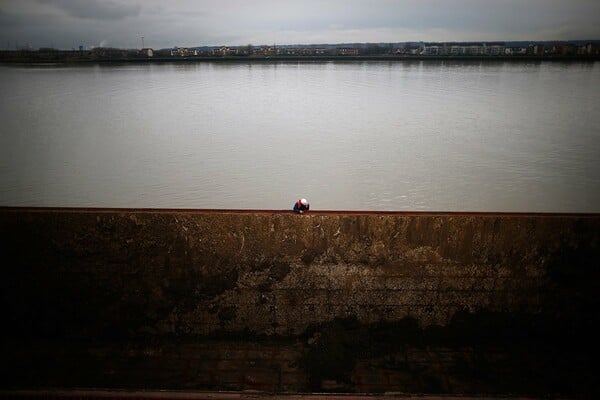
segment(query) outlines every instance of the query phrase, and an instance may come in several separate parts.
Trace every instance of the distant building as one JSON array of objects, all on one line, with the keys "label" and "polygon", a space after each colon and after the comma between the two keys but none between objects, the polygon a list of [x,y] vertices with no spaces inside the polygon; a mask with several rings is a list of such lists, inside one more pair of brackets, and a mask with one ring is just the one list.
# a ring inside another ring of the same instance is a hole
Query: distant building
[{"label": "distant building", "polygon": [[[590,55],[594,54],[594,47],[589,44],[586,44],[585,46],[585,50],[584,54],[586,55]],[[595,46],[596,52],[595,54],[597,55],[598,53],[599,46],[597,45]]]},{"label": "distant building", "polygon": [[259,56],[275,55],[275,48],[268,46],[263,45],[263,46],[258,47],[253,49],[253,54]]},{"label": "distant building", "polygon": [[222,47],[213,50],[213,55],[226,56],[237,55],[248,54],[247,49],[245,50],[241,48],[237,47],[220,46]]},{"label": "distant building", "polygon": [[446,42],[442,43],[424,43],[422,47],[417,52],[413,46],[405,47],[402,53],[427,55],[430,56],[497,56],[505,54],[505,46],[503,42]]},{"label": "distant building", "polygon": [[442,53],[441,46],[435,45],[427,45],[424,47],[424,51],[423,54],[428,55],[439,55]]},{"label": "distant building", "polygon": [[406,43],[403,47],[396,50],[396,54],[412,55],[416,55],[420,54],[422,49],[420,45],[418,45]]},{"label": "distant building", "polygon": [[587,55],[588,53],[587,49],[587,45],[577,46],[577,55]]},{"label": "distant building", "polygon": [[198,55],[198,53],[197,49],[195,49],[191,51],[187,48],[174,47],[171,51],[170,54],[171,56],[188,57],[186,56]]},{"label": "distant building", "polygon": [[586,54],[589,55],[600,55],[600,44],[596,43],[592,44],[593,43],[589,43],[585,46],[586,48]]},{"label": "distant building", "polygon": [[149,48],[142,48],[139,53],[141,56],[150,58],[153,57],[154,53],[153,49]]},{"label": "distant building", "polygon": [[537,45],[533,45],[533,55],[540,56],[542,56],[544,53],[544,45],[536,44]]},{"label": "distant building", "polygon": [[338,48],[337,51],[338,55],[353,56],[358,56],[359,54],[359,52],[357,48]]},{"label": "distant building", "polygon": [[473,56],[482,54],[482,46],[478,45],[469,45],[471,46],[466,46],[466,54],[469,55]]},{"label": "distant building", "polygon": [[504,49],[505,49],[504,45],[494,44],[488,47],[488,54],[494,56],[498,56],[504,53]]},{"label": "distant building", "polygon": [[505,55],[526,55],[527,53],[527,47],[506,47],[505,50]]}]

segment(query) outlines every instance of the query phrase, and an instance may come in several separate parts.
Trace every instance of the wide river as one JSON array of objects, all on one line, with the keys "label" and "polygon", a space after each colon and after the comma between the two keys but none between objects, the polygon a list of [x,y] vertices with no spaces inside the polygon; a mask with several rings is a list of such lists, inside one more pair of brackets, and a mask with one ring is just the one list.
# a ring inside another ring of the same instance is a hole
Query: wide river
[{"label": "wide river", "polygon": [[0,66],[0,206],[64,206],[288,209],[299,196],[308,198],[313,209],[356,210],[509,211],[538,212],[600,212],[600,63],[418,61],[414,62],[346,62],[214,63],[84,66]]}]

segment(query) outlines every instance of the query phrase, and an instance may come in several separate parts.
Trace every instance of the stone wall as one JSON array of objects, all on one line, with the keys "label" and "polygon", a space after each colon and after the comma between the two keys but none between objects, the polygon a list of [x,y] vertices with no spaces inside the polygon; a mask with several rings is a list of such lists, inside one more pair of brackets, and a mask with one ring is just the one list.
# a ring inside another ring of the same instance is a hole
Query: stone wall
[{"label": "stone wall", "polygon": [[600,250],[600,217],[596,215],[570,215],[313,212],[301,216],[282,211],[91,210],[81,209],[6,209],[0,210],[3,263],[2,289],[4,314],[3,350],[10,361],[2,372],[4,383],[15,386],[104,387],[304,391],[566,394],[589,393],[594,385],[588,369],[593,360],[585,349],[596,335]]}]

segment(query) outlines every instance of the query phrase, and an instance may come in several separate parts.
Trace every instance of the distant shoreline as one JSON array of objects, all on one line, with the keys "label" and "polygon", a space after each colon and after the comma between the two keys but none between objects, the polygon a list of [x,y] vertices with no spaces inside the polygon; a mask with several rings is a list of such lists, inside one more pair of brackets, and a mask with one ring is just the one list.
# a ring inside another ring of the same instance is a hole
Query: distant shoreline
[{"label": "distant shoreline", "polygon": [[446,56],[405,55],[401,56],[395,55],[367,56],[330,56],[204,56],[197,56],[183,57],[179,56],[167,57],[135,58],[95,58],[91,59],[85,58],[54,59],[34,58],[28,57],[0,58],[0,64],[92,64],[125,63],[141,64],[152,63],[197,63],[210,62],[243,63],[296,62],[351,62],[374,61],[406,62],[415,61],[476,61],[495,62],[499,61],[506,62],[556,61],[565,62],[591,62],[600,60],[600,56],[596,55],[574,56],[563,55],[541,56],[526,55],[484,56],[477,55],[471,56],[466,55],[458,56],[454,55]]}]

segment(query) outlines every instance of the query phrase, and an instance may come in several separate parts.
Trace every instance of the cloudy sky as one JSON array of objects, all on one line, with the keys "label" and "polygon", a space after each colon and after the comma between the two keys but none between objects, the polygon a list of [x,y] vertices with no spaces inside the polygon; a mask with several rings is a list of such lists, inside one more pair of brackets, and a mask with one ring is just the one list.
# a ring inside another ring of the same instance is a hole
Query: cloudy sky
[{"label": "cloudy sky", "polygon": [[77,48],[80,44],[86,47],[105,46],[132,48],[141,47],[141,36],[147,47],[160,48],[176,46],[221,45],[368,42],[435,41],[600,39],[600,0],[132,0],[0,0],[0,48],[33,47]]}]

